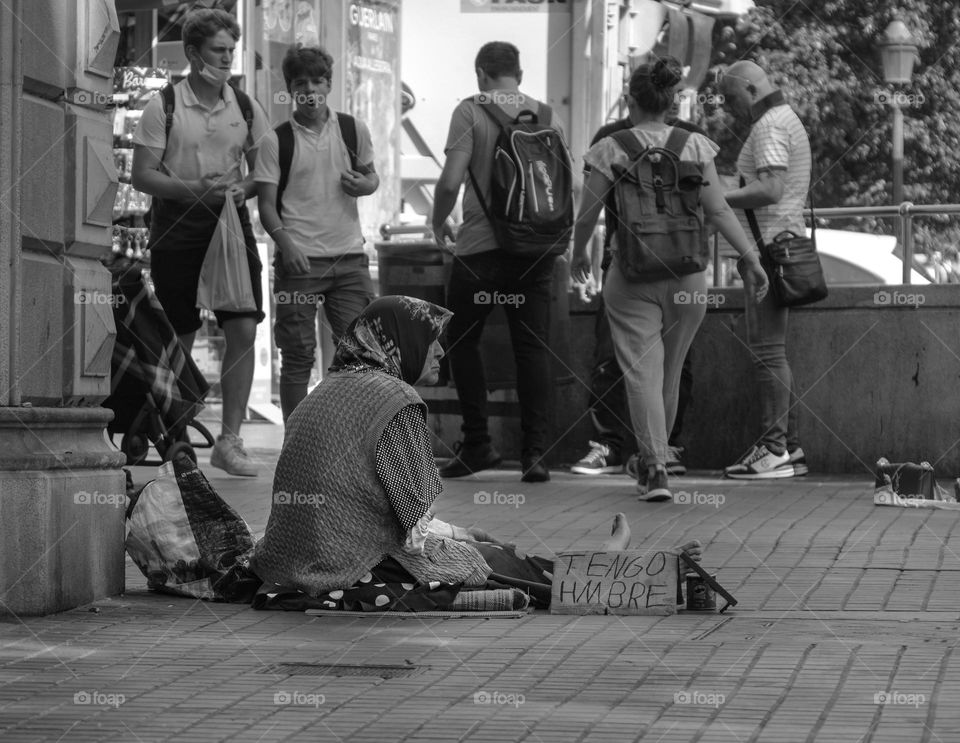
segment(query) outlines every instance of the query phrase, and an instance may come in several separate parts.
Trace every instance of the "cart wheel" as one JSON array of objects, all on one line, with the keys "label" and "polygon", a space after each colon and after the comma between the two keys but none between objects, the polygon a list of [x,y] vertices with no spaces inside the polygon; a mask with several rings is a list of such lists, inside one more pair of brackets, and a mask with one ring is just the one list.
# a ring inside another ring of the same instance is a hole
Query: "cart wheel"
[{"label": "cart wheel", "polygon": [[188,443],[182,441],[178,441],[169,447],[164,454],[164,461],[172,461],[181,453],[185,453],[192,461],[196,466],[197,462],[197,456],[192,446]]},{"label": "cart wheel", "polygon": [[149,441],[143,434],[125,434],[122,439],[121,444],[121,451],[127,456],[127,465],[132,466],[138,465],[146,459],[149,451]]}]

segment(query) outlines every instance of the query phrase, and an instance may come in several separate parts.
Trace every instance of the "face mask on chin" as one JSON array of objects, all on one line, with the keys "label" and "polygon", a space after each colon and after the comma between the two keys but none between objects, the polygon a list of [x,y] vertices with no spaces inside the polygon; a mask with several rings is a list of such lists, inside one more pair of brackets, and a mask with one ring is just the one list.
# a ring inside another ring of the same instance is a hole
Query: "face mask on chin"
[{"label": "face mask on chin", "polygon": [[229,81],[232,74],[230,70],[225,70],[208,65],[204,63],[202,68],[199,70],[199,74],[202,79],[212,85],[217,86],[221,86]]}]

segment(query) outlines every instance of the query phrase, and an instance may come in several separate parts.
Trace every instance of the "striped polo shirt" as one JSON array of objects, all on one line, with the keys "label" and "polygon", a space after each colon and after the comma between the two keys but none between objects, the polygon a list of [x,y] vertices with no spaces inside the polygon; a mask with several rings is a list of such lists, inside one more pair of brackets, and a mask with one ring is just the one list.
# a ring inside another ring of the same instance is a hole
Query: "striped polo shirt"
[{"label": "striped polo shirt", "polygon": [[[802,214],[810,182],[812,161],[808,136],[798,116],[783,100],[782,93],[776,91],[758,104],[769,106],[754,123],[738,158],[737,167],[747,184],[758,179],[758,172],[764,170],[783,170],[784,192],[778,203],[754,209],[762,236],[767,243],[782,231],[788,230],[800,235],[805,235],[805,225]],[[744,230],[752,242],[752,234],[744,210],[737,208],[736,212]]]}]

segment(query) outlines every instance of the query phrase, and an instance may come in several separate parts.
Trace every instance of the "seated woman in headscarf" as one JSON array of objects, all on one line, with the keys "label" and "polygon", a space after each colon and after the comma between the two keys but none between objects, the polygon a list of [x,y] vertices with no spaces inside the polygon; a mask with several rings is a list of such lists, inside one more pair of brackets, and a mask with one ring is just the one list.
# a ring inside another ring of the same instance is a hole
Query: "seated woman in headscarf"
[{"label": "seated woman in headscarf", "polygon": [[[449,605],[460,588],[549,585],[550,560],[518,556],[512,547],[495,542],[479,529],[464,529],[435,519],[429,508],[443,489],[431,449],[426,406],[412,385],[436,383],[443,351],[439,338],[452,312],[412,297],[390,296],[373,301],[350,325],[339,344],[330,372],[289,417],[283,447],[276,467],[271,512],[263,539],[257,544],[251,567],[264,582],[258,607],[273,604],[285,608],[361,608],[425,610]],[[612,535],[602,549],[623,550],[629,546],[630,531],[622,514],[616,516]],[[688,551],[699,556],[700,543],[690,543]],[[497,572],[492,581],[490,559]]]}]

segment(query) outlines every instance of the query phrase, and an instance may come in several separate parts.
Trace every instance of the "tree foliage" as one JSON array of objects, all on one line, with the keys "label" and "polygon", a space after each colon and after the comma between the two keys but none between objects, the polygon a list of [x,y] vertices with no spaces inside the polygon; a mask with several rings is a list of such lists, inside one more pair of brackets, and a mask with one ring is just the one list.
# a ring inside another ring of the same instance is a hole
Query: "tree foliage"
[{"label": "tree foliage", "polygon": [[[919,204],[960,203],[960,5],[953,0],[826,0],[814,4],[790,0],[757,0],[757,7],[736,25],[719,25],[714,32],[714,64],[725,65],[742,58],[759,63],[782,90],[808,129],[813,153],[817,203],[822,206],[862,206],[892,204],[892,110],[885,97],[892,89],[884,80],[878,45],[889,22],[898,16],[911,31],[920,51],[912,82],[897,88],[909,104],[903,108],[905,127],[904,190],[906,200]],[[722,148],[721,169],[734,163],[745,133],[738,130],[718,107],[706,112],[704,122]],[[960,244],[960,231],[951,218],[932,218],[916,222],[917,248],[929,250]],[[859,219],[858,228],[891,232],[892,225]]]}]

